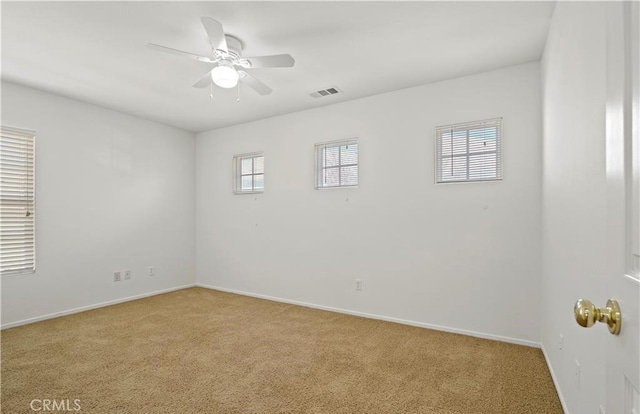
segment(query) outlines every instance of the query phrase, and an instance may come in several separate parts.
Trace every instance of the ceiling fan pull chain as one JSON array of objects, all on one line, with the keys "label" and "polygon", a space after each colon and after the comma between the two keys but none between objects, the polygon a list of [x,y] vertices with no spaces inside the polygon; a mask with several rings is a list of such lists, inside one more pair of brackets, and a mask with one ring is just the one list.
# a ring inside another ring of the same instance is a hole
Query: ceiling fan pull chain
[{"label": "ceiling fan pull chain", "polygon": [[210,99],[213,99],[213,83],[211,83],[210,88]]},{"label": "ceiling fan pull chain", "polygon": [[237,98],[236,102],[240,102],[240,82],[238,82],[237,85]]}]

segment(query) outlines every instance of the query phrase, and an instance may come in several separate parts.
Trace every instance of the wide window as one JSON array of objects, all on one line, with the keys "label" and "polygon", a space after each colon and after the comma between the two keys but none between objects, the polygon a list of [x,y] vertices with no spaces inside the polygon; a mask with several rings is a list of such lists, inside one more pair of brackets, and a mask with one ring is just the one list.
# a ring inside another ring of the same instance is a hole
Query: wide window
[{"label": "wide window", "polygon": [[474,181],[502,180],[502,156],[501,152],[502,142],[502,118],[438,127],[436,129],[436,183]]},{"label": "wide window", "polygon": [[35,272],[35,182],[34,155],[35,137],[32,133],[3,127],[1,131],[0,146],[0,271],[1,275]]},{"label": "wide window", "polygon": [[315,148],[317,169],[316,170],[316,187],[321,188],[344,187],[352,187],[357,186],[359,181],[358,161],[358,144],[357,140],[347,140],[341,141],[317,144]]},{"label": "wide window", "polygon": [[265,178],[264,177],[264,157],[263,153],[251,153],[253,154],[236,155],[233,160],[235,173],[234,182],[234,191],[236,194],[251,193],[258,193],[264,191]]}]

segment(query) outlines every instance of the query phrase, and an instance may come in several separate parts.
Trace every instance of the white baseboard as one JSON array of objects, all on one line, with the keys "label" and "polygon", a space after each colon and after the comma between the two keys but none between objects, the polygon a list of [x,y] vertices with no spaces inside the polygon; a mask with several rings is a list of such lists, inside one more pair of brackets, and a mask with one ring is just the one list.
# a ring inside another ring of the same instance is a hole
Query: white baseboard
[{"label": "white baseboard", "polygon": [[[4,324],[0,328],[5,329],[90,310],[148,297],[197,286],[204,288],[284,303],[345,314],[424,328],[487,339],[494,340],[537,348],[542,348],[559,395],[561,395],[558,388],[556,379],[546,353],[540,343],[532,341],[509,337],[438,325],[380,315],[321,305],[276,297],[199,283],[195,283],[146,293],[86,306],[76,308],[18,321]],[[567,413],[564,401],[561,397],[561,401]]]},{"label": "white baseboard", "polygon": [[559,383],[554,371],[553,367],[551,364],[549,357],[543,343],[541,344],[541,348],[548,368],[550,372],[555,388],[560,400],[563,410],[565,414],[569,414],[569,411],[559,385]]},{"label": "white baseboard", "polygon": [[531,347],[540,348],[541,344],[537,342],[515,338],[478,332],[455,328],[396,318],[333,307],[308,303],[265,295],[242,291],[199,283],[196,283],[196,286],[204,288],[226,292],[284,303],[296,305],[339,313],[391,322],[418,327],[458,334],[522,345]]},{"label": "white baseboard", "polygon": [[197,286],[194,283],[151,292],[141,294],[91,305],[71,309],[41,316],[4,324],[1,327],[2,330],[14,327],[32,323],[86,311],[126,302],[157,295],[170,292],[184,289]]}]

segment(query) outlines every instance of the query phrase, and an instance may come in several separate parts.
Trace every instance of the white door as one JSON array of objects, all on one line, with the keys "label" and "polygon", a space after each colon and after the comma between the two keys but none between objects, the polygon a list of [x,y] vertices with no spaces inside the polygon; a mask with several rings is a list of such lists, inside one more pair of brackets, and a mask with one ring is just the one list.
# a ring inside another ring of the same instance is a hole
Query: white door
[{"label": "white door", "polygon": [[618,300],[622,315],[620,335],[611,335],[605,329],[602,335],[607,335],[606,348],[606,371],[607,414],[640,414],[640,308],[640,119],[640,103],[639,99],[640,69],[639,63],[640,45],[639,23],[640,19],[640,2],[612,2],[607,5],[607,127],[606,148],[607,186],[608,274],[603,276],[606,280],[609,297]]}]

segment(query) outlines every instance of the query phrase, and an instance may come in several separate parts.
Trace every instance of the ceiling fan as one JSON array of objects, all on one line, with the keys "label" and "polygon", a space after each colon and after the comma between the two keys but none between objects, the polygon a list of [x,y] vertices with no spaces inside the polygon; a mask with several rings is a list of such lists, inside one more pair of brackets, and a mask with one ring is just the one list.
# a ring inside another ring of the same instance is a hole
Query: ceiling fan
[{"label": "ceiling fan", "polygon": [[232,88],[237,86],[239,82],[248,86],[261,95],[268,95],[272,92],[271,88],[250,74],[247,70],[261,68],[294,67],[295,59],[288,54],[253,57],[242,57],[243,44],[238,38],[225,34],[221,22],[209,17],[202,17],[201,20],[209,39],[211,46],[211,56],[203,56],[172,48],[151,43],[147,45],[154,49],[191,58],[203,62],[216,65],[192,85],[196,88],[204,88],[210,85],[214,84],[222,88]]}]

